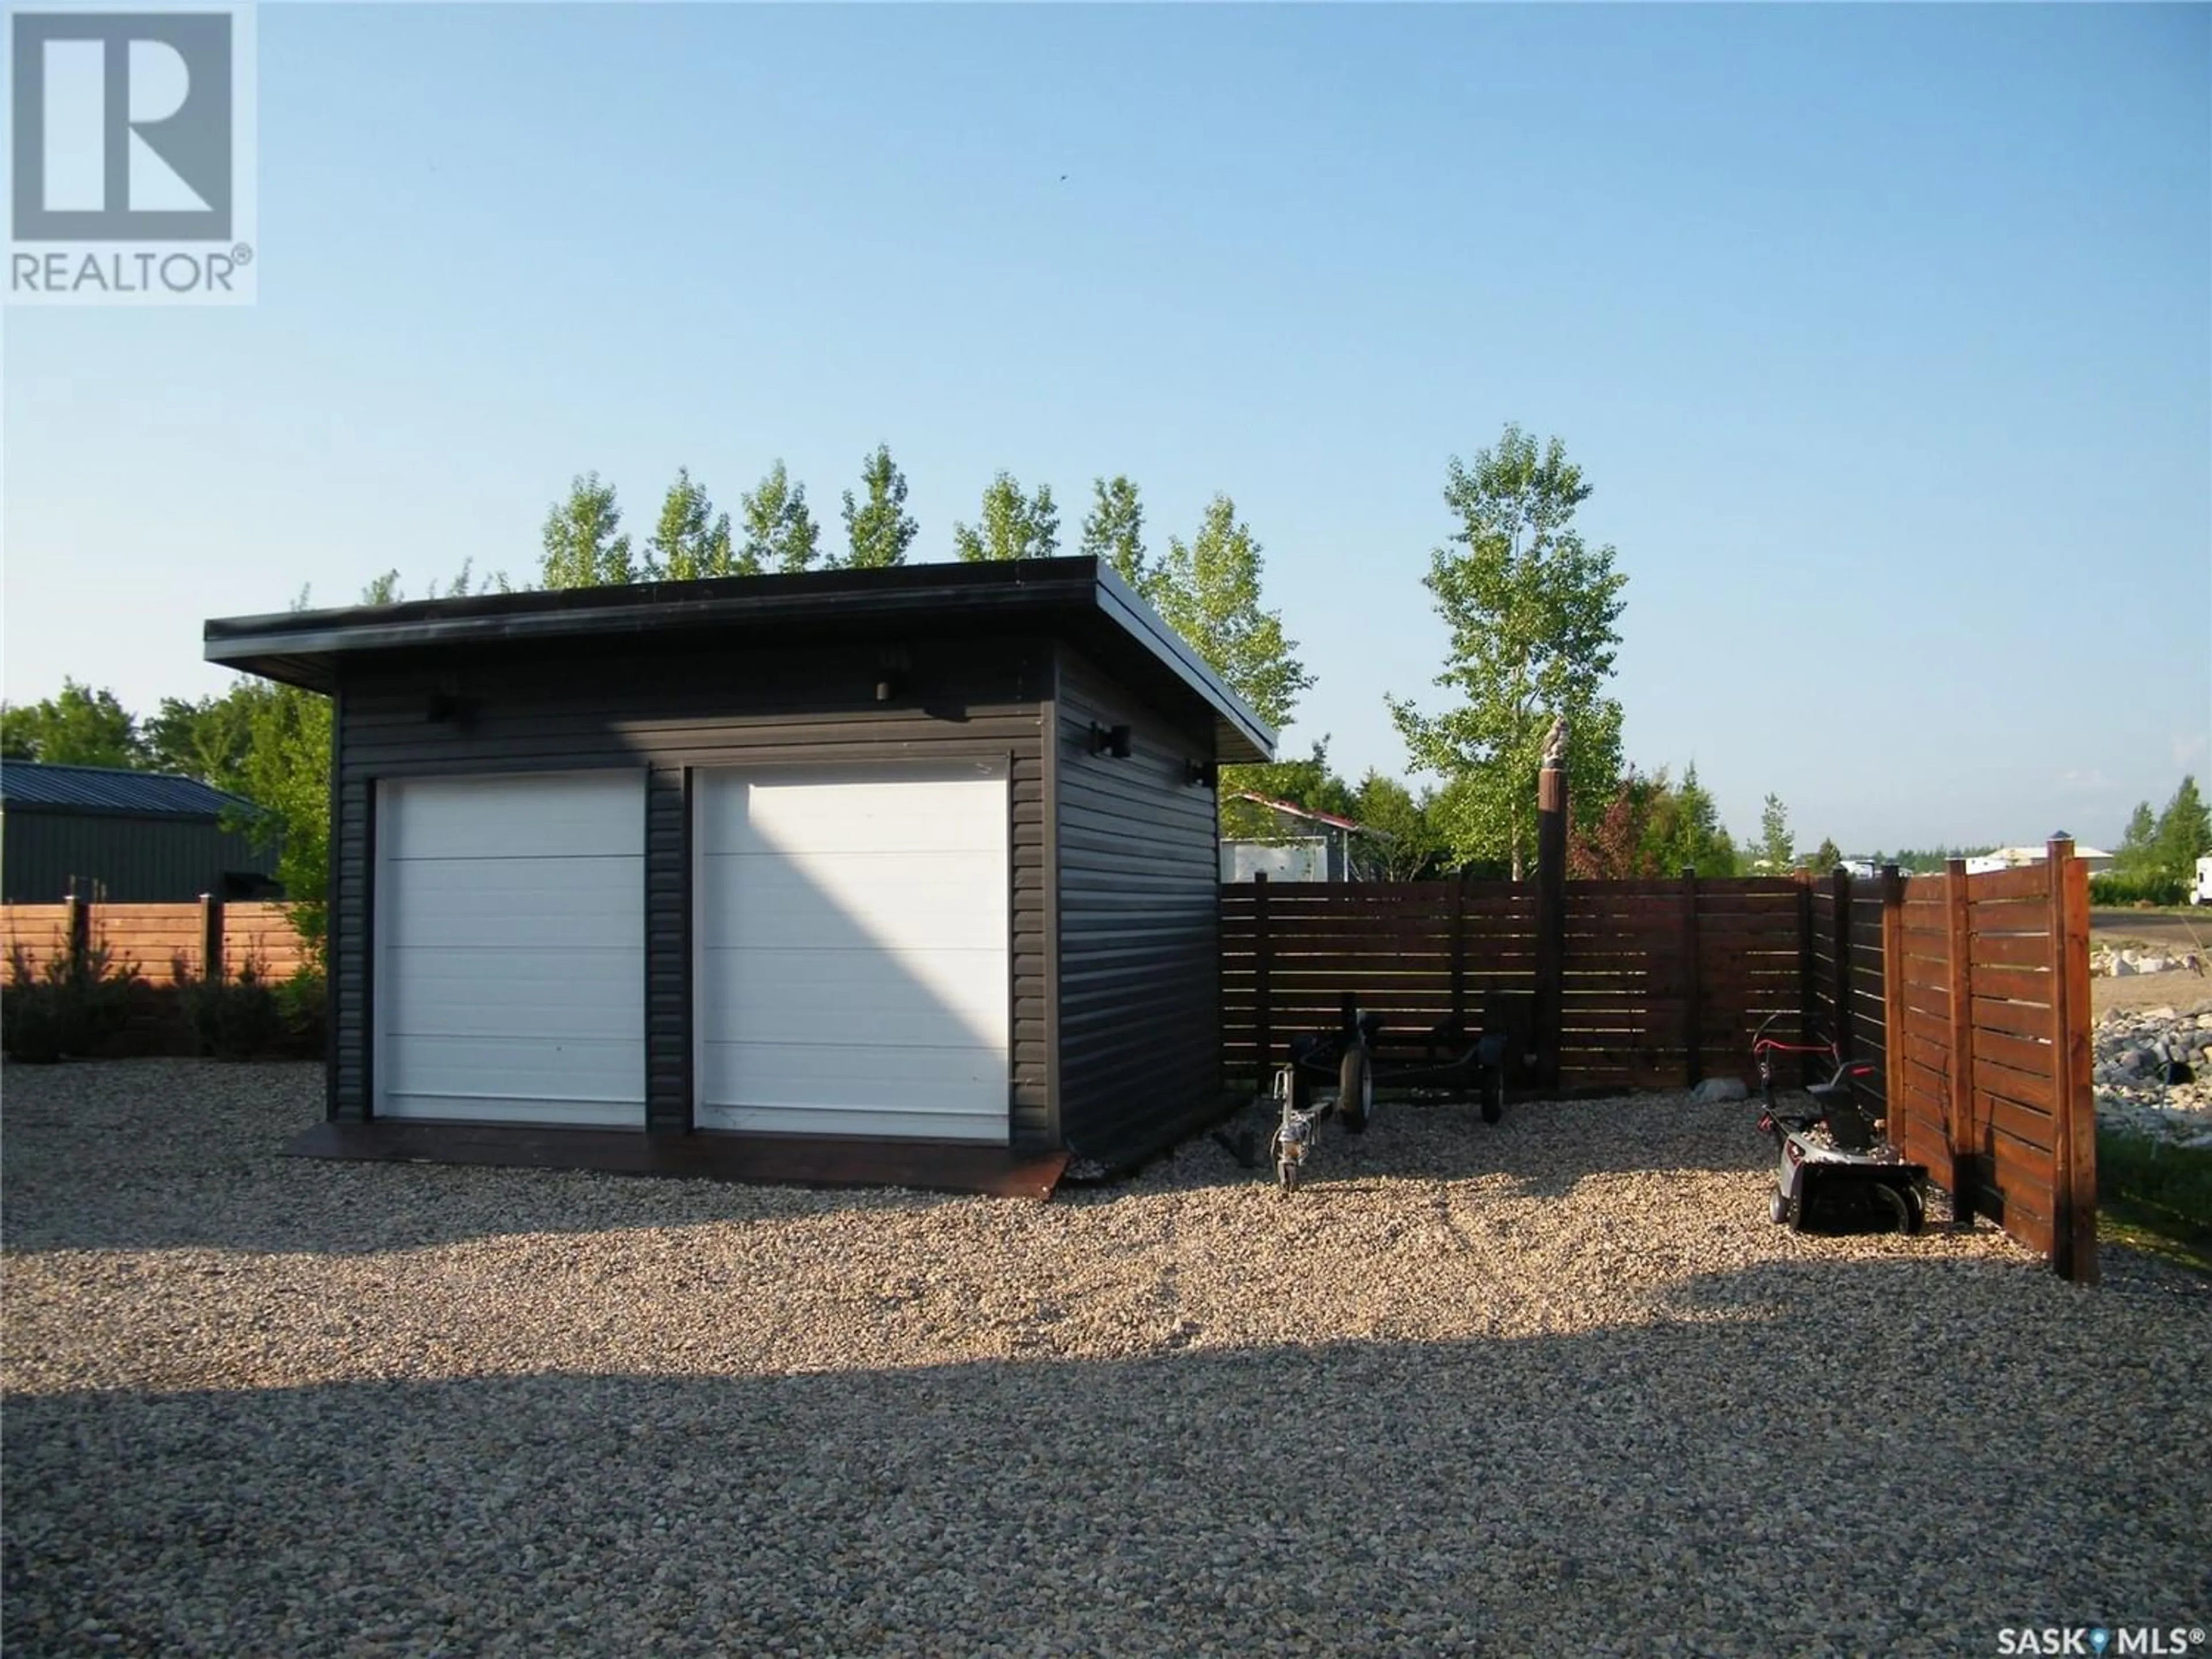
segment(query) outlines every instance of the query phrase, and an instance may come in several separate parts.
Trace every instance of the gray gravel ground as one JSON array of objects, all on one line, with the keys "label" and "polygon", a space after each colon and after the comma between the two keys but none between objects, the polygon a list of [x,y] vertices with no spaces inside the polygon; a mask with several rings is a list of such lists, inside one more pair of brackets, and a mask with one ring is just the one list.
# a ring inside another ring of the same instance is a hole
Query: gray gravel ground
[{"label": "gray gravel ground", "polygon": [[8,1654],[1126,1654],[1992,1652],[2008,1626],[2212,1623],[2212,1291],[2109,1249],[2104,1289],[2069,1288],[1993,1232],[1820,1240],[1772,1227],[1754,1109],[1671,1097],[1514,1109],[1493,1128],[1462,1109],[1390,1107],[1364,1141],[1329,1135],[1310,1188],[1287,1199],[1204,1139],[1128,1184],[1063,1194],[1051,1204],[756,1189],[553,1173],[304,1163],[273,1155],[319,1108],[317,1069],[147,1061],[6,1071],[3,1519]]}]

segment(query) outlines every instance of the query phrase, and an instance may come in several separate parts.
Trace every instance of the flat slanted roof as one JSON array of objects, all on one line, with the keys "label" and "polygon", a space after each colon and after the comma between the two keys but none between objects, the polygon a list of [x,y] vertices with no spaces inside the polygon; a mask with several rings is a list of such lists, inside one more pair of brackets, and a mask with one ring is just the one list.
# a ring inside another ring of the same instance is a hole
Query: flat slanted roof
[{"label": "flat slanted roof", "polygon": [[208,620],[204,633],[208,661],[320,692],[336,689],[342,663],[364,664],[390,654],[447,656],[488,647],[605,645],[653,636],[826,643],[933,629],[1037,628],[1088,647],[1109,666],[1150,690],[1196,699],[1212,712],[1218,758],[1233,763],[1272,760],[1276,735],[1106,563],[1090,557],[999,562],[929,564],[489,595]]}]

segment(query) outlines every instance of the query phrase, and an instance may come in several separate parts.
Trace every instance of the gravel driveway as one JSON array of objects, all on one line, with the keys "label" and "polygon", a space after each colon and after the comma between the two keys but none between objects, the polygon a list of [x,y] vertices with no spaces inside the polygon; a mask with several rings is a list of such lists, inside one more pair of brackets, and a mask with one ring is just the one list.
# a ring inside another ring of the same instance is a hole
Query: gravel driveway
[{"label": "gravel driveway", "polygon": [[1051,1204],[776,1190],[540,1172],[304,1163],[273,1152],[319,1109],[317,1069],[145,1061],[5,1072],[4,1639],[8,1654],[1127,1654],[1993,1652],[2008,1626],[2212,1622],[2212,1291],[2110,1250],[2103,1290],[2070,1289],[1996,1235],[1809,1239],[1771,1227],[1753,1112],[1670,1097],[1512,1109],[1495,1128],[1456,1109],[1389,1107],[1363,1142],[1329,1137],[1311,1188],[1286,1200],[1203,1139],[1127,1185],[1064,1193]]}]

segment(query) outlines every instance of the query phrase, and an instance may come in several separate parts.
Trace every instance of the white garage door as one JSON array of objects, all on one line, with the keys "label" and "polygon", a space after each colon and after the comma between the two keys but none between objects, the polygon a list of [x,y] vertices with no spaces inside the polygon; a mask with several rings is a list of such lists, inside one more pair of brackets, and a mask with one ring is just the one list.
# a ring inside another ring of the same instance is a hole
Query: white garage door
[{"label": "white garage door", "polygon": [[1004,767],[920,772],[874,767],[805,773],[702,773],[697,791],[698,1121],[702,1127],[810,1134],[1008,1140],[1008,811]]},{"label": "white garage door", "polygon": [[627,772],[386,782],[379,787],[376,945],[376,1112],[383,1116],[641,1127],[644,1121],[643,776]]}]

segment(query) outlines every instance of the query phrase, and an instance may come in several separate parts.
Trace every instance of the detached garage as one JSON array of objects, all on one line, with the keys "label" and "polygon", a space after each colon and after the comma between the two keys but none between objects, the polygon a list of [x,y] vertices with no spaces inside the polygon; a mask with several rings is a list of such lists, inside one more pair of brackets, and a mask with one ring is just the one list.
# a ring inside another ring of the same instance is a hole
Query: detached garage
[{"label": "detached garage", "polygon": [[208,659],[331,695],[334,729],[329,1151],[989,1186],[992,1170],[1063,1154],[1121,1164],[1160,1148],[1204,1121],[1218,1105],[1216,764],[1270,758],[1273,735],[1109,569],[1088,558],[924,567],[453,599],[209,622]]}]

